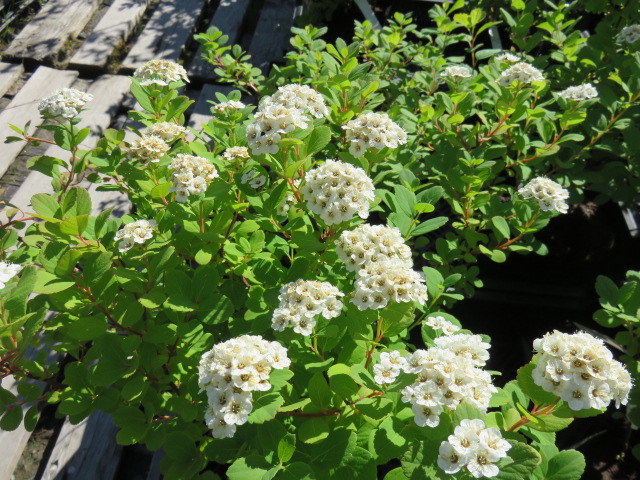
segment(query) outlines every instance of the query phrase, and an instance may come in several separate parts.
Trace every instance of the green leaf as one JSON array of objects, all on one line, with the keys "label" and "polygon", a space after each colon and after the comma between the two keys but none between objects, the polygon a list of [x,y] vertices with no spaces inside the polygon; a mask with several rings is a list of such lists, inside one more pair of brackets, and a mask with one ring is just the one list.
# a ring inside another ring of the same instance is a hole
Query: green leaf
[{"label": "green leaf", "polygon": [[299,462],[295,462],[286,466],[277,477],[280,480],[316,480],[315,474],[309,465],[305,463]]},{"label": "green leaf", "polygon": [[404,473],[402,467],[397,467],[386,474],[383,480],[409,480],[409,479]]},{"label": "green leaf", "polygon": [[106,333],[107,323],[102,315],[97,315],[92,317],[85,317],[83,316],[71,322],[65,329],[65,331],[71,338],[82,341],[87,341],[92,340]]},{"label": "green leaf", "polygon": [[417,202],[416,201],[416,197],[414,193],[406,187],[401,185],[397,185],[394,190],[395,193],[393,199],[395,207],[395,212],[401,213],[410,218],[413,218],[415,215],[414,206]]},{"label": "green leaf", "polygon": [[304,443],[313,444],[317,443],[327,438],[330,430],[326,419],[320,417],[307,420],[301,424],[297,431],[299,439]]},{"label": "green leaf", "polygon": [[613,306],[618,304],[618,289],[616,285],[612,280],[605,276],[599,275],[596,280],[595,288],[600,297],[603,302]]},{"label": "green leaf", "polygon": [[396,417],[387,417],[376,429],[372,431],[369,437],[369,451],[376,453],[376,464],[384,464],[394,458],[398,458],[405,452],[408,447],[405,432],[407,425]]},{"label": "green leaf", "polygon": [[371,453],[367,450],[358,446],[356,446],[350,453],[349,455],[344,458],[334,476],[334,478],[355,479],[372,479],[377,478],[377,472],[376,463]]},{"label": "green leaf", "polygon": [[74,187],[66,193],[63,198],[62,205],[63,215],[66,217],[73,217],[83,215],[87,215],[91,213],[91,197],[86,189],[78,187]]},{"label": "green leaf", "polygon": [[356,446],[356,432],[342,428],[338,428],[333,430],[330,434],[318,447],[314,447],[311,451],[311,455],[314,465],[318,465],[329,469],[337,467],[349,456]]},{"label": "green leaf", "polygon": [[31,203],[36,213],[41,216],[47,217],[54,218],[60,207],[60,206],[53,197],[53,196],[45,194],[36,194],[31,197]]},{"label": "green leaf", "polygon": [[66,251],[60,258],[56,267],[54,273],[60,277],[64,277],[73,271],[83,253],[78,250],[72,249]]},{"label": "green leaf", "polygon": [[346,364],[336,364],[329,368],[328,372],[330,389],[339,395],[343,400],[349,400],[358,393],[360,387],[356,383],[351,376],[351,370]]},{"label": "green leaf", "polygon": [[512,447],[508,452],[508,459],[502,463],[499,474],[495,478],[501,480],[521,480],[530,478],[531,472],[540,464],[541,460],[540,454],[532,447],[524,443],[513,440],[508,440]]},{"label": "green leaf", "polygon": [[23,412],[21,406],[18,405],[6,411],[0,420],[0,429],[7,431],[12,431],[16,430],[22,421],[23,417]]},{"label": "green leaf", "polygon": [[410,232],[410,236],[412,237],[425,234],[432,231],[436,230],[443,226],[448,222],[448,218],[443,216],[435,217],[420,223]]},{"label": "green leaf", "polygon": [[80,236],[85,230],[88,224],[89,220],[89,215],[85,214],[65,219],[60,225],[60,230],[62,233],[74,236]]},{"label": "green leaf", "polygon": [[573,418],[569,417],[562,418],[554,415],[542,415],[544,416],[537,417],[541,422],[537,424],[527,424],[528,427],[538,431],[547,432],[556,432],[562,430],[566,428],[573,422]]},{"label": "green leaf", "polygon": [[327,408],[331,403],[332,393],[322,373],[323,372],[316,372],[311,378],[307,388],[309,397],[314,405],[321,409]]},{"label": "green leaf", "polygon": [[151,198],[156,199],[160,199],[167,196],[169,193],[169,191],[173,184],[169,182],[168,183],[164,183],[157,185],[151,189],[150,194]]},{"label": "green leaf", "polygon": [[279,393],[271,392],[272,393],[267,393],[260,396],[254,394],[253,409],[248,418],[248,423],[261,424],[275,418],[277,412],[280,406],[284,404],[284,398]]},{"label": "green leaf", "polygon": [[290,433],[288,433],[282,438],[278,444],[277,452],[279,461],[282,463],[287,463],[292,457],[295,452],[296,448],[296,436]]},{"label": "green leaf", "polygon": [[533,361],[528,364],[520,368],[517,373],[517,383],[525,394],[538,405],[545,404],[552,404],[559,398],[552,393],[546,391],[533,382],[532,373],[536,366],[536,365]]},{"label": "green leaf", "polygon": [[567,451],[562,451],[550,459],[548,463],[548,469],[544,480],[579,480],[583,475],[586,465],[584,457],[580,452],[573,450],[565,450]]},{"label": "green leaf", "polygon": [[263,476],[268,472],[271,466],[261,455],[250,455],[249,456],[235,460],[226,473],[229,480],[262,480]]},{"label": "green leaf", "polygon": [[309,156],[312,156],[319,152],[330,142],[331,138],[331,131],[329,127],[325,126],[321,126],[313,129],[307,140],[307,150],[306,154]]},{"label": "green leaf", "polygon": [[56,275],[40,269],[37,272],[36,282],[33,289],[34,293],[49,294],[56,293],[67,289],[75,285],[75,282],[69,281],[61,281]]},{"label": "green leaf", "polygon": [[507,222],[504,217],[500,216],[495,216],[490,219],[495,228],[501,235],[504,239],[508,239],[510,236],[510,228]]}]

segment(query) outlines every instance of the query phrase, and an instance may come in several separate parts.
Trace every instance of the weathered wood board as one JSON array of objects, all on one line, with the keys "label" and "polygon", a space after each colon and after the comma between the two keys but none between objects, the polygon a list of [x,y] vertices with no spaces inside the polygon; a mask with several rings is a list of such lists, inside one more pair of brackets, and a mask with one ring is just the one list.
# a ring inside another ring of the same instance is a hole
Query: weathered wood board
[{"label": "weathered wood board", "polygon": [[77,71],[62,71],[40,66],[4,110],[0,114],[0,144],[2,144],[2,156],[0,156],[0,177],[4,174],[20,152],[25,147],[25,142],[17,142],[4,145],[4,141],[7,136],[18,136],[9,126],[9,123],[23,128],[27,122],[31,122],[31,133],[33,133],[34,127],[41,124],[42,120],[37,107],[40,100],[59,88],[69,87],[79,75]]},{"label": "weathered wood board", "polygon": [[210,110],[212,106],[208,101],[217,101],[215,94],[216,91],[227,95],[232,89],[231,87],[227,86],[204,84],[200,94],[197,99],[192,113],[186,125],[198,131],[202,129],[202,124],[207,124],[211,116]]},{"label": "weathered wood board", "polygon": [[67,419],[65,421],[44,470],[41,480],[112,480],[115,476],[118,466],[122,448],[116,444],[115,437],[118,430],[110,416],[101,412],[95,412],[84,421],[76,425],[72,425]]},{"label": "weathered wood board", "polygon": [[115,0],[94,28],[80,48],[71,59],[70,64],[77,68],[91,68],[96,69],[105,67],[110,56],[119,43],[126,40],[134,29],[147,8],[150,0]]},{"label": "weathered wood board", "polygon": [[155,59],[160,59],[177,61],[184,47],[189,41],[195,27],[208,0],[162,0],[158,5],[140,35],[122,64],[124,69],[136,69],[148,61]]},{"label": "weathered wood board", "polygon": [[4,53],[5,57],[30,59],[40,62],[55,60],[68,39],[77,37],[101,4],[101,0],[49,0],[29,22],[15,38]]},{"label": "weathered wood board", "polygon": [[[129,90],[130,80],[125,76],[104,75],[95,80],[87,91],[94,95],[94,99],[85,106],[89,109],[82,113],[82,120],[78,128],[89,127],[92,133],[81,144],[81,149],[89,149],[94,147],[104,131],[110,125],[111,121]],[[23,210],[29,210],[31,197],[37,193],[52,193],[51,179],[40,172],[32,171],[9,201]],[[96,215],[107,208],[114,206],[114,214],[121,215],[130,209],[128,199],[117,192],[95,192],[96,184],[83,184],[89,191],[92,201],[92,215]],[[69,153],[52,144],[44,154],[63,159],[68,159]],[[104,92],[110,92],[106,96]]]},{"label": "weathered wood board", "polygon": [[[228,45],[232,45],[238,42],[241,26],[250,4],[250,0],[221,0],[213,16],[208,28],[216,27],[229,37]],[[202,52],[201,45],[198,48],[188,72],[190,76],[205,79],[213,79],[216,77],[213,71],[213,66],[201,58]]]},{"label": "weathered wood board", "polygon": [[0,62],[0,96],[4,95],[14,84],[18,77],[23,73],[24,69],[22,65]]},{"label": "weathered wood board", "polygon": [[272,62],[282,59],[288,48],[288,41],[296,10],[295,0],[265,0],[248,52],[252,57],[250,61],[256,67],[261,69],[265,75],[268,71]]}]

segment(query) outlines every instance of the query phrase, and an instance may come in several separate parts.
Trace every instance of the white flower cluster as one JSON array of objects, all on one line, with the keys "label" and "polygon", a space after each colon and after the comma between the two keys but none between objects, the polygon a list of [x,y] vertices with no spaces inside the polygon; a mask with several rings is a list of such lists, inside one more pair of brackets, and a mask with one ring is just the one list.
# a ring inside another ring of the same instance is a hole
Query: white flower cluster
[{"label": "white flower cluster", "polygon": [[505,86],[509,86],[516,80],[522,83],[529,84],[535,81],[544,81],[544,76],[540,71],[528,63],[521,62],[514,65],[503,72],[502,73],[498,80],[501,85]]},{"label": "white flower cluster", "polygon": [[238,146],[234,146],[226,149],[223,154],[223,157],[228,161],[242,160],[249,159],[250,157],[247,147]]},{"label": "white flower cluster", "polygon": [[[276,209],[277,214],[281,216],[286,216],[291,207],[296,201],[295,195],[289,188],[285,195],[285,196]],[[294,179],[294,188],[298,191],[300,187],[301,179]]]},{"label": "white flower cluster", "polygon": [[187,129],[180,125],[170,122],[161,122],[149,126],[146,130],[146,135],[159,137],[166,142],[171,142],[180,137],[184,137],[187,133]]},{"label": "white flower cluster", "polygon": [[170,146],[161,138],[155,135],[144,135],[133,140],[129,147],[129,151],[132,157],[136,158],[144,164],[151,163],[158,163],[160,159],[170,150]]},{"label": "white flower cluster", "polygon": [[267,179],[265,175],[259,175],[255,170],[250,170],[242,175],[241,180],[241,184],[249,184],[249,186],[255,189],[259,188],[265,184]]},{"label": "white flower cluster", "polygon": [[370,112],[361,115],[355,119],[350,121],[342,127],[345,131],[346,139],[350,143],[349,152],[355,157],[360,157],[364,155],[365,151],[369,148],[381,149],[385,147],[394,148],[407,143],[407,134],[399,125],[392,121],[386,113],[377,113]]},{"label": "white flower cluster", "polygon": [[85,104],[93,99],[93,95],[71,88],[63,88],[54,91],[51,95],[41,101],[38,106],[38,109],[43,116],[49,118],[61,116],[66,119],[71,119],[80,114]]},{"label": "white flower cluster", "polygon": [[442,442],[439,449],[438,466],[448,474],[454,474],[464,468],[476,478],[486,477],[490,478],[499,475],[499,468],[495,463],[506,457],[511,445],[507,440],[503,439],[499,429],[491,427],[486,428],[483,419],[463,419],[454,430],[454,434],[449,436],[447,441]]},{"label": "white flower cluster", "polygon": [[519,57],[513,54],[508,52],[505,52],[495,57],[497,58],[495,59],[500,62],[509,63],[515,63],[520,61]]},{"label": "white flower cluster", "polygon": [[0,289],[3,289],[8,281],[16,275],[22,270],[22,265],[14,264],[2,261],[0,264]]},{"label": "white flower cluster", "polygon": [[461,65],[452,65],[446,67],[440,76],[444,78],[468,78],[472,76],[472,72],[467,66]]},{"label": "white flower cluster", "polygon": [[306,336],[311,335],[316,323],[316,316],[321,315],[327,319],[338,317],[344,304],[337,298],[345,295],[328,282],[308,281],[301,279],[284,285],[280,290],[279,306],[275,309],[272,320],[272,328],[282,332],[287,326],[292,325],[295,332]]},{"label": "white flower cluster", "polygon": [[136,243],[144,245],[145,241],[153,237],[153,231],[157,224],[155,220],[149,220],[141,219],[126,225],[115,234],[115,240],[121,240],[118,246],[119,252],[124,252],[132,248]]},{"label": "white flower cluster", "polygon": [[625,26],[618,34],[616,37],[616,41],[619,43],[623,43],[623,42],[627,43],[632,44],[640,40],[640,25],[636,24],[633,25]]},{"label": "white flower cluster", "polygon": [[201,357],[199,368],[199,387],[207,392],[208,406],[205,416],[205,421],[214,438],[230,438],[235,434],[237,425],[245,424],[253,407],[252,391],[267,391],[271,389],[269,378],[271,370],[287,368],[291,362],[287,355],[287,350],[278,343],[267,341],[260,336],[244,335],[216,345]]},{"label": "white flower cluster", "polygon": [[577,86],[573,86],[566,89],[559,93],[559,97],[560,96],[566,99],[577,101],[581,101],[592,98],[596,98],[598,94],[597,90],[589,83]]},{"label": "white flower cluster", "polygon": [[187,72],[182,66],[172,61],[155,59],[146,63],[134,71],[134,78],[140,80],[140,85],[144,86],[153,85],[167,86],[172,82],[176,82],[181,81],[188,82]]},{"label": "white flower cluster", "polygon": [[486,411],[491,397],[497,390],[492,384],[490,374],[482,369],[489,356],[488,352],[489,344],[483,341],[479,335],[458,334],[435,339],[435,346],[426,350],[417,350],[400,360],[396,351],[391,353],[374,366],[375,380],[379,383],[393,383],[402,371],[416,375],[416,381],[402,390],[402,400],[407,403],[411,403],[415,421],[418,426],[436,427],[440,421],[439,417],[444,408],[454,411],[460,403],[465,402],[481,410]]},{"label": "white flower cluster", "polygon": [[524,199],[534,199],[543,211],[555,210],[561,213],[566,213],[569,207],[565,201],[569,196],[569,192],[556,182],[545,177],[536,177],[523,186],[519,188],[518,192]]},{"label": "white flower cluster", "polygon": [[554,331],[534,341],[534,349],[541,354],[532,375],[534,382],[545,390],[556,395],[569,404],[571,410],[579,410],[591,408],[601,409],[607,407],[613,399],[617,407],[626,404],[632,384],[630,375],[621,363],[612,359],[612,354],[604,345],[602,341],[585,332],[570,334]]},{"label": "white flower cluster", "polygon": [[168,167],[173,170],[169,179],[173,184],[169,191],[176,192],[175,200],[179,202],[187,202],[189,195],[197,195],[206,191],[207,187],[213,179],[218,177],[219,175],[215,167],[207,159],[202,157],[184,154],[178,154]]},{"label": "white flower cluster", "polygon": [[229,101],[216,104],[213,108],[214,111],[221,114],[225,114],[229,112],[232,112],[236,110],[245,108],[247,106],[240,101],[230,100]]},{"label": "white flower cluster", "polygon": [[254,117],[254,122],[247,127],[246,132],[249,147],[255,155],[267,153],[274,154],[278,152],[281,137],[297,128],[306,129],[310,118],[306,115],[307,111],[317,118],[321,118],[329,113],[322,95],[306,85],[291,84],[279,88],[275,94],[264,99]]},{"label": "white flower cluster", "polygon": [[344,162],[327,159],[325,163],[309,171],[305,177],[305,182],[300,191],[305,198],[309,209],[321,217],[328,226],[351,220],[356,212],[363,219],[368,217],[370,204],[374,199],[374,188],[372,180],[368,177],[364,170]]},{"label": "white flower cluster", "polygon": [[392,259],[398,259],[406,264],[408,268],[412,268],[411,250],[405,243],[398,228],[379,225],[362,224],[351,231],[343,231],[339,238],[335,241],[337,255],[346,265],[348,271],[359,271],[365,265],[370,265],[385,262]]},{"label": "white flower cluster", "polygon": [[441,316],[437,316],[435,317],[429,317],[425,323],[429,326],[435,331],[442,330],[443,334],[447,336],[453,335],[460,330],[460,327],[447,320]]}]

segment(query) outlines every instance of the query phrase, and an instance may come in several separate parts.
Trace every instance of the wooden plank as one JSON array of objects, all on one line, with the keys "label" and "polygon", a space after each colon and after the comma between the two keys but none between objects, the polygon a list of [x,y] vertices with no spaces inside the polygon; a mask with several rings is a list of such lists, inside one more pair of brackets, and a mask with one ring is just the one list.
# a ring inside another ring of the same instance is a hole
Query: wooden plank
[{"label": "wooden plank", "polygon": [[[229,37],[228,45],[232,45],[238,42],[240,34],[240,29],[251,0],[221,0],[208,27],[216,27]],[[216,77],[213,71],[213,66],[201,58],[203,48],[199,46],[189,70],[189,76],[205,79],[214,79]]]},{"label": "wooden plank", "polygon": [[98,480],[112,480],[115,476],[122,448],[115,443],[115,436],[118,430],[110,415],[97,411],[75,426],[66,419],[64,423],[40,480],[83,480],[87,479]]},{"label": "wooden plank", "polygon": [[208,0],[164,0],[159,3],[140,36],[125,59],[122,66],[126,69],[135,69],[153,59],[160,59],[177,61],[182,51],[183,47],[187,44]]},{"label": "wooden plank", "polygon": [[[39,101],[58,88],[69,87],[78,76],[78,71],[62,71],[40,66],[0,115],[0,144],[8,136],[16,136],[16,132],[10,129],[9,124],[14,124],[22,129],[27,122],[31,122],[33,133],[33,127],[42,124],[41,117],[37,107]],[[24,141],[2,145],[2,154],[0,158],[0,177],[4,174],[25,145]]]},{"label": "wooden plank", "polygon": [[119,43],[127,39],[146,10],[150,0],[115,0],[87,38],[81,47],[71,59],[70,65],[77,67],[105,67],[109,57]]},{"label": "wooden plank", "polygon": [[4,95],[7,91],[15,82],[22,73],[23,73],[24,69],[21,64],[12,64],[8,63],[0,62],[0,96]]},{"label": "wooden plank", "polygon": [[38,61],[50,61],[56,58],[67,40],[75,37],[79,34],[98,8],[101,2],[100,0],[50,0],[26,25],[13,41],[4,53],[5,57],[26,58]]},{"label": "wooden plank", "polygon": [[[91,131],[90,135],[81,144],[81,149],[90,149],[94,147],[105,129],[109,127],[111,121],[129,90],[130,80],[125,76],[104,75],[95,80],[87,91],[94,95],[94,99],[87,104],[88,111],[83,112],[79,128],[89,127]],[[31,197],[37,193],[53,193],[50,177],[35,171],[31,171],[25,180],[9,201],[24,211],[29,211]],[[129,211],[130,206],[127,197],[117,192],[96,192],[97,185],[86,182],[82,184],[88,189],[92,200],[92,215],[96,215],[107,208],[113,206],[115,215],[121,215]],[[52,144],[46,151],[44,155],[67,159],[69,153]]]},{"label": "wooden plank", "polygon": [[210,100],[217,101],[215,94],[217,92],[227,95],[232,91],[232,87],[227,86],[204,84],[201,92],[197,99],[192,113],[187,123],[187,127],[191,127],[198,131],[202,129],[202,124],[207,124],[211,117],[210,110],[212,106],[208,101]]},{"label": "wooden plank", "polygon": [[282,59],[288,48],[288,41],[296,9],[295,0],[265,0],[248,52],[252,56],[251,61],[255,67],[259,68],[267,75],[272,62]]},{"label": "wooden plank", "polygon": [[161,480],[162,479],[160,468],[161,462],[165,455],[165,449],[159,449],[154,452],[147,476],[146,480]]}]

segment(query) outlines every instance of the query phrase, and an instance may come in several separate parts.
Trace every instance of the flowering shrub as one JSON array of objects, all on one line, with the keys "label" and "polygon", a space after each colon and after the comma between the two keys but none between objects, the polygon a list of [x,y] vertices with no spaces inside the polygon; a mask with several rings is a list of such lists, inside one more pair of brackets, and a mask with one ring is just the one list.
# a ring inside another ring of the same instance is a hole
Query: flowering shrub
[{"label": "flowering shrub", "polygon": [[[324,43],[317,28],[295,29],[287,65],[277,68],[265,84],[250,68],[222,77],[266,95],[256,107],[240,102],[239,92],[218,96],[211,120],[188,140],[183,126],[190,101],[178,92],[187,76],[180,66],[153,60],[132,76],[132,92],[142,109],[130,115],[145,127],[130,133],[109,129],[93,151],[78,149],[88,132],[75,128],[79,120],[47,109],[56,143],[71,153],[70,161],[34,159],[32,165],[53,178],[54,194],[34,194],[27,219],[8,209],[8,228],[0,232],[3,369],[21,383],[17,394],[2,390],[0,428],[15,429],[23,420],[22,405],[33,405],[23,418],[27,428],[34,428],[38,401],[46,400],[76,423],[98,409],[114,415],[120,444],[141,443],[167,452],[162,464],[165,478],[216,478],[208,468],[222,468],[231,479],[274,478],[376,478],[378,466],[391,464],[387,479],[424,478],[578,479],[586,465],[579,451],[557,451],[554,432],[567,428],[574,417],[600,414],[611,399],[624,405],[631,387],[629,375],[604,346],[587,335],[551,334],[532,346],[533,360],[500,389],[486,369],[491,339],[468,331],[446,310],[482,285],[476,263],[480,255],[502,263],[509,253],[546,252],[534,234],[580,199],[581,187],[562,171],[566,157],[580,158],[590,143],[576,131],[598,99],[563,98],[562,88],[526,50],[514,55],[481,48],[476,37],[486,25],[482,10],[454,14],[462,2],[432,9],[439,30],[417,31],[410,18],[396,14],[393,24],[375,32],[368,23],[357,24],[355,42]],[[76,184],[84,173],[103,190],[125,193],[135,208],[122,218],[113,218],[109,210],[92,217],[90,195]],[[247,61],[239,51],[230,62],[215,31],[204,36],[220,70]],[[64,363],[24,354],[36,342],[67,356]],[[464,68],[446,56],[446,46],[468,46],[470,64]],[[51,387],[42,394],[27,382],[39,378]]]}]

